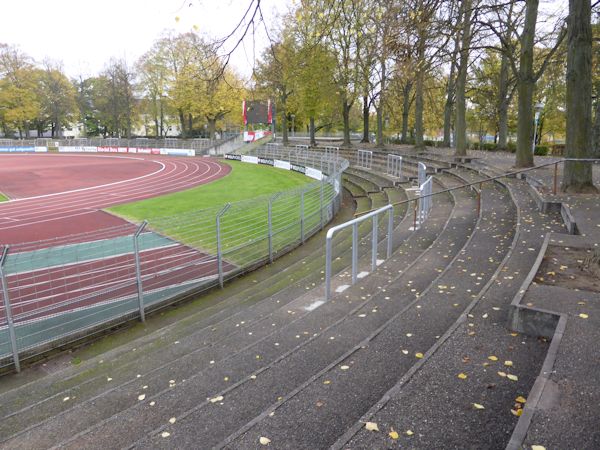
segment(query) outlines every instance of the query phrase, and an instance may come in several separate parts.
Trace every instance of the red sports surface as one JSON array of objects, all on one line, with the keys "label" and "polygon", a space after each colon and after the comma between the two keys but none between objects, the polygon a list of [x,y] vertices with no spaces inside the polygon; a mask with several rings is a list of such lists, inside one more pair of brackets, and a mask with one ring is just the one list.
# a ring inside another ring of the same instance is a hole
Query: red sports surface
[{"label": "red sports surface", "polygon": [[58,154],[28,155],[0,154],[0,191],[12,198],[9,202],[0,203],[0,245],[28,242],[64,237],[127,224],[128,222],[99,210],[107,207],[183,190],[221,178],[229,173],[230,167],[210,158],[193,158],[146,155],[127,156],[105,155],[62,155]]}]

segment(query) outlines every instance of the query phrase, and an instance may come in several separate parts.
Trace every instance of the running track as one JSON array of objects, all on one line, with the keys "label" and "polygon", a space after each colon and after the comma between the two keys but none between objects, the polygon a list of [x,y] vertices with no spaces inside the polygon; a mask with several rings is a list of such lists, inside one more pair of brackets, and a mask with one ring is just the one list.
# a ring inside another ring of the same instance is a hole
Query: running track
[{"label": "running track", "polygon": [[[48,163],[54,165],[53,176],[49,182],[59,190],[61,175],[68,190],[15,199],[9,202],[0,203],[0,245],[21,243],[66,237],[72,235],[126,225],[126,221],[99,210],[107,207],[186,189],[215,180],[229,173],[230,167],[208,158],[164,157],[159,156],[67,155],[0,155],[0,168],[14,167],[23,174],[19,177],[13,177],[22,188],[28,186],[21,181],[28,176],[28,165],[38,166],[40,158],[47,158]],[[75,163],[77,177],[84,183],[92,177],[98,185],[75,188],[72,179]],[[0,177],[0,191],[13,193],[16,186],[6,186],[8,177]],[[130,166],[129,175],[115,180],[115,173],[119,173],[125,163]],[[61,170],[56,158],[68,169]]]},{"label": "running track", "polygon": [[[13,201],[0,203],[0,246],[11,244],[11,254],[40,249],[52,246],[99,240],[132,234],[136,226],[100,209],[186,189],[218,179],[229,173],[230,167],[208,158],[167,157],[144,155],[129,156],[103,155],[0,155],[0,190],[13,197]],[[65,312],[101,304],[116,302],[133,295],[137,292],[133,254],[126,253],[72,264],[45,267],[11,274],[7,277],[9,295],[17,323],[48,317]],[[140,253],[144,291],[150,292],[213,276],[216,272],[215,257],[173,241],[168,247],[145,250]],[[5,309],[0,308],[0,325],[6,320]],[[233,267],[228,264],[224,264],[227,271]],[[39,195],[23,196],[38,191]]]}]

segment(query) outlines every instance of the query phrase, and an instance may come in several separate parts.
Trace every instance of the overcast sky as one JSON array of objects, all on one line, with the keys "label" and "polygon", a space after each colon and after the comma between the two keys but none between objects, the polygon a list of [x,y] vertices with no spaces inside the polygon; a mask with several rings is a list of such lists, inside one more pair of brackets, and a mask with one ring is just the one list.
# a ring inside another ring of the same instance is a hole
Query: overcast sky
[{"label": "overcast sky", "polygon": [[[198,31],[214,37],[221,37],[229,33],[241,18],[251,0],[103,0],[99,1],[83,0],[1,0],[2,22],[0,26],[0,42],[17,46],[39,62],[46,58],[62,62],[67,75],[74,77],[95,75],[100,72],[111,57],[125,58],[129,64],[133,64],[167,28],[183,33],[197,27]],[[232,60],[234,66],[243,74],[250,75],[253,57],[253,46],[250,39],[235,54]],[[271,20],[278,13],[284,13],[292,0],[262,0],[261,4],[267,20]],[[262,31],[257,37],[256,51],[257,57],[267,41]]]}]

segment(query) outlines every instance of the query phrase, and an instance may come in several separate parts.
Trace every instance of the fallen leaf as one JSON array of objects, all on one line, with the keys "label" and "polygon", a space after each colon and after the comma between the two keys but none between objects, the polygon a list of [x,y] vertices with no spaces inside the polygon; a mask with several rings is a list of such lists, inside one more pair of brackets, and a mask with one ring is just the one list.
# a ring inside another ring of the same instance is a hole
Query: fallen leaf
[{"label": "fallen leaf", "polygon": [[486,408],[482,405],[477,403],[473,403],[473,408],[481,410]]},{"label": "fallen leaf", "polygon": [[508,375],[504,372],[500,371],[496,372],[498,373],[498,375],[502,377],[506,377]]},{"label": "fallen leaf", "polygon": [[397,440],[399,438],[399,434],[395,431],[391,431],[389,434],[389,435],[392,439]]},{"label": "fallen leaf", "polygon": [[322,383],[325,385],[329,385],[331,382],[330,380],[326,380]]},{"label": "fallen leaf", "polygon": [[507,377],[509,379],[513,381],[518,381],[518,376],[512,374],[508,374]]},{"label": "fallen leaf", "polygon": [[518,396],[515,400],[516,402],[524,404],[525,402],[526,404],[526,399],[522,396]]},{"label": "fallen leaf", "polygon": [[463,380],[467,378],[467,375],[463,373],[460,373],[456,376],[460,379],[464,379]]},{"label": "fallen leaf", "polygon": [[269,438],[265,437],[260,437],[259,439],[259,443],[262,445],[267,445],[272,441]]},{"label": "fallen leaf", "polygon": [[169,419],[169,423],[172,424],[174,424],[176,422],[176,418],[174,417],[173,417]]},{"label": "fallen leaf", "polygon": [[350,367],[346,365],[344,365],[339,368],[342,370],[348,370]]},{"label": "fallen leaf", "polygon": [[377,423],[371,422],[366,422],[365,424],[365,428],[369,431],[379,431],[379,429]]},{"label": "fallen leaf", "polygon": [[588,314],[582,313],[578,315],[580,316],[579,317],[583,319],[587,319],[589,317]]},{"label": "fallen leaf", "polygon": [[170,436],[170,433],[166,431],[165,431],[161,433],[161,437],[166,438]]},{"label": "fallen leaf", "polygon": [[531,450],[545,450],[547,449],[543,446],[539,445],[532,445],[531,448]]},{"label": "fallen leaf", "polygon": [[212,403],[214,403],[222,401],[224,397],[222,396],[216,396],[218,397],[211,398],[210,401]]},{"label": "fallen leaf", "polygon": [[511,413],[516,416],[519,417],[522,415],[523,411],[523,409],[511,409]]},{"label": "fallen leaf", "polygon": [[415,357],[420,359],[424,357],[424,355],[422,353],[418,352],[415,355]]},{"label": "fallen leaf", "polygon": [[139,401],[143,401],[145,398],[146,397],[145,394],[141,394],[143,395],[139,395],[138,398]]},{"label": "fallen leaf", "polygon": [[68,396],[63,398],[63,402],[65,402],[69,400],[71,398]]},{"label": "fallen leaf", "polygon": [[154,406],[156,404],[155,401],[151,401],[149,404],[151,405],[149,406]]},{"label": "fallen leaf", "polygon": [[492,355],[487,357],[489,358],[488,359],[492,361],[496,361],[499,359],[496,356]]},{"label": "fallen leaf", "polygon": [[405,433],[406,435],[411,436],[415,433],[411,430],[407,430]]},{"label": "fallen leaf", "polygon": [[410,352],[407,350],[402,350],[402,352],[405,356],[406,355]]},{"label": "fallen leaf", "polygon": [[504,365],[508,367],[512,367],[513,366],[513,362],[509,360],[505,360],[507,361],[504,361]]}]

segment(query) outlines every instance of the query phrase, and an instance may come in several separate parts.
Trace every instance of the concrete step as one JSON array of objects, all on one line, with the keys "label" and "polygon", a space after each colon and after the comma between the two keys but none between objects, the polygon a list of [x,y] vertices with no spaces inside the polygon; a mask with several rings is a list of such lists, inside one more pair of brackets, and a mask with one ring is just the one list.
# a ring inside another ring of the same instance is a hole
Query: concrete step
[{"label": "concrete step", "polygon": [[[390,444],[392,440],[388,434],[392,429],[401,434],[398,444],[421,448],[505,448],[518,418],[511,413],[519,396],[527,397],[548,347],[547,342],[536,338],[512,333],[506,327],[507,314],[513,297],[518,291],[541,246],[543,230],[560,228],[558,217],[539,214],[521,181],[509,179],[508,184],[513,201],[518,208],[518,228],[510,251],[482,295],[475,299],[444,336],[438,349],[426,357],[421,367],[412,376],[399,381],[335,446],[374,448]],[[364,421],[377,422],[382,433],[370,433],[364,429]],[[461,176],[472,181],[480,180],[482,175],[458,169]],[[487,193],[491,183],[485,183],[483,190],[482,208],[488,208]],[[508,219],[496,211],[494,220],[501,223]],[[516,375],[516,379],[510,380],[505,374]],[[485,409],[476,409],[475,404],[482,405]],[[467,378],[458,378],[461,373]]]},{"label": "concrete step", "polygon": [[[279,357],[288,360],[293,355],[299,367],[294,366],[294,376],[288,376],[286,382],[292,383],[295,376],[314,369],[309,365],[300,364],[309,347],[322,346],[321,339],[329,344],[328,323],[340,321],[345,322],[346,315],[340,312],[356,306],[357,299],[353,301],[343,301],[331,302],[296,322],[278,330],[275,334],[248,349],[225,364],[215,361],[215,365],[183,364],[179,363],[161,376],[162,382],[157,379],[147,380],[143,373],[140,380],[118,389],[109,394],[93,400],[95,407],[92,412],[87,404],[80,404],[56,418],[45,422],[27,433],[28,443],[41,442],[45,444],[66,438],[54,431],[56,423],[69,423],[69,429],[75,433],[83,427],[91,427],[85,438],[88,443],[93,433],[94,439],[109,439],[103,430],[112,429],[110,438],[127,440],[137,436],[132,432],[119,433],[115,424],[122,423],[123,415],[131,417],[130,430],[139,429],[144,432],[163,424],[166,408],[179,415],[196,405],[204,405],[201,409],[215,405],[206,402],[206,398],[229,387],[236,396],[249,389],[250,375],[259,371],[270,374]],[[422,233],[432,234],[421,244],[418,240],[409,247],[424,245],[440,231],[433,229],[429,231],[424,226]],[[152,409],[148,403],[154,393],[157,405],[163,405],[162,409]],[[348,344],[340,340],[330,348],[338,352]],[[139,421],[141,409],[154,419]],[[412,248],[407,248],[402,258],[413,259]],[[172,375],[176,381],[175,389],[168,388],[168,381]],[[326,365],[331,355],[324,353],[318,357]],[[148,398],[142,402],[137,402],[137,395],[141,395],[144,390]],[[185,370],[191,371],[191,376],[185,376],[186,382],[181,381]],[[13,445],[20,439],[14,439],[6,444]],[[199,372],[197,367],[208,367]],[[149,387],[145,390],[141,389],[144,385]],[[231,347],[224,345],[223,350]],[[174,370],[182,371],[175,374]],[[266,328],[272,324],[266,323]]]}]

